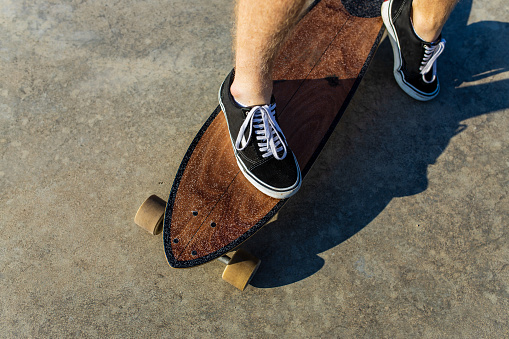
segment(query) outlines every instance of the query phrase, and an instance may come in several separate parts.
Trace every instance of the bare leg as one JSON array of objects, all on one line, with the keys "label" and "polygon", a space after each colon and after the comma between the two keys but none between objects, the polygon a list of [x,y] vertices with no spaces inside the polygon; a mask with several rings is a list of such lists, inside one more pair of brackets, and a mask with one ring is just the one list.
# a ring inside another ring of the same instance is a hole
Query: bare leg
[{"label": "bare leg", "polygon": [[431,42],[436,41],[440,34],[450,14],[459,0],[414,0],[412,4],[412,19],[415,31],[424,41]]},{"label": "bare leg", "polygon": [[290,31],[294,26],[306,0],[238,0],[236,12],[235,60],[235,78],[230,91],[237,101],[247,106],[269,104],[272,93],[272,70],[274,57]]}]

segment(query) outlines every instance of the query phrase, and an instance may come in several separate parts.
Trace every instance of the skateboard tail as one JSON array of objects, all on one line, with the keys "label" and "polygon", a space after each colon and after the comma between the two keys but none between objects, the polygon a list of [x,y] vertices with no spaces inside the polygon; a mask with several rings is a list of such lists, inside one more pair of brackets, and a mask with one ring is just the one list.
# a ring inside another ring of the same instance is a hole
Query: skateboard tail
[{"label": "skateboard tail", "polygon": [[[257,232],[274,217],[287,200],[281,200],[273,207],[271,211],[261,218],[254,226],[247,228],[246,232],[239,236],[236,235],[232,236],[232,240],[227,245],[223,246],[219,245],[216,250],[204,251],[208,246],[195,242],[191,241],[185,246],[183,250],[176,247],[175,238],[172,238],[170,231],[163,235],[163,240],[165,248],[166,257],[169,265],[174,268],[188,268],[204,264],[222,256],[234,250]],[[172,205],[168,203],[164,228],[171,224]],[[228,227],[227,224],[222,226]]]}]

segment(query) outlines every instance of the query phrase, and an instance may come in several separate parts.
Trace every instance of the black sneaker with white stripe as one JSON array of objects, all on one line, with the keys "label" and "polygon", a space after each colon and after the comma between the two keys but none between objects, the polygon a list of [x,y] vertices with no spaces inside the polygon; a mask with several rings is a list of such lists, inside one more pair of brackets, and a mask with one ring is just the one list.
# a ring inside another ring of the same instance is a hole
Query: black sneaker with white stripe
[{"label": "black sneaker with white stripe", "polygon": [[445,48],[445,40],[440,37],[434,42],[427,42],[422,40],[415,32],[411,20],[412,0],[385,0],[382,6],[382,17],[388,32],[394,55],[394,69],[393,73],[398,84],[406,93],[415,99],[422,101],[427,101],[436,97],[440,89],[438,78],[436,74],[436,61]]},{"label": "black sneaker with white stripe", "polygon": [[265,194],[275,198],[282,199],[287,198],[295,194],[300,187],[302,179],[300,169],[296,159],[286,142],[285,138],[278,124],[276,116],[276,105],[273,97],[271,104],[249,107],[242,107],[237,104],[230,92],[230,88],[234,78],[234,69],[223,83],[219,91],[219,102],[227,121],[234,152],[239,166],[245,177],[259,190]]}]

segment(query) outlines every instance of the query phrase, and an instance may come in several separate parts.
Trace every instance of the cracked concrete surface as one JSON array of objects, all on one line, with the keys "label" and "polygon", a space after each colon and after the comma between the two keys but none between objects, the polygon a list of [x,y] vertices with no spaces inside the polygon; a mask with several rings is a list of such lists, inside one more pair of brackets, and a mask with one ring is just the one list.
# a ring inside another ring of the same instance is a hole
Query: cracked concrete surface
[{"label": "cracked concrete surface", "polygon": [[160,237],[151,237],[132,222],[138,206],[151,192],[166,197],[184,152],[201,125],[217,104],[217,88],[232,66],[231,34],[232,1],[146,1],[3,0],[0,5],[0,232],[0,337],[282,337],[500,338],[509,336],[509,252],[507,228],[509,221],[509,61],[509,9],[503,0],[462,0],[444,30],[447,46],[438,66],[443,92],[431,103],[419,103],[405,96],[392,77],[392,50],[385,40],[340,124],[297,195],[282,210],[278,221],[263,229],[245,245],[264,262],[248,290],[239,293],[220,279],[222,265],[214,263],[188,270],[172,270],[165,261]]}]

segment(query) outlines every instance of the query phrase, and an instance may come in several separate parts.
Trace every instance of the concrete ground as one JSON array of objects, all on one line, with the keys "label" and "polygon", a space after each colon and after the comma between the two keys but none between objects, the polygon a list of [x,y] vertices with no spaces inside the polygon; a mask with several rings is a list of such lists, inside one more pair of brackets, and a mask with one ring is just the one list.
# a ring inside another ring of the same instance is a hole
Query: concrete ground
[{"label": "concrete ground", "polygon": [[301,190],[281,211],[280,219],[254,236],[245,246],[263,260],[259,273],[246,291],[239,292],[220,279],[222,264],[215,263],[188,270],[172,270],[165,261],[160,237],[150,236],[132,222],[138,206],[151,193],[166,197],[188,144],[215,106],[218,86],[233,64],[230,43],[232,1],[138,0],[113,1],[1,0],[0,9],[0,337],[206,337],[445,338],[509,338],[509,195],[509,10],[505,0],[461,0],[444,31],[447,47],[438,64],[443,92],[431,103],[419,103],[405,96],[392,77],[392,50],[385,40],[346,113]]}]

